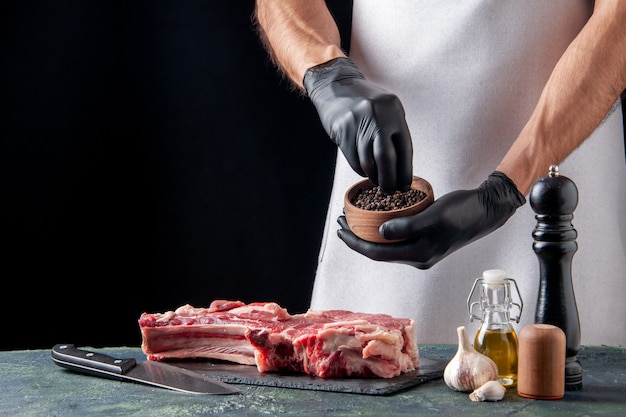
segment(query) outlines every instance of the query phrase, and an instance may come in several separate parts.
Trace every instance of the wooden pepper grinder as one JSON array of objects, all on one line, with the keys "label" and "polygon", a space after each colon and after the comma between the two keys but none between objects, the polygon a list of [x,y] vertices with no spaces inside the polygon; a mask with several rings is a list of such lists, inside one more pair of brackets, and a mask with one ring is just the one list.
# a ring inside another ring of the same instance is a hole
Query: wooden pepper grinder
[{"label": "wooden pepper grinder", "polygon": [[565,176],[559,175],[558,166],[552,165],[549,170],[549,174],[538,179],[532,186],[529,197],[530,204],[535,213],[537,224],[532,234],[534,239],[533,248],[539,260],[540,272],[540,283],[535,318],[536,323],[553,325],[562,329],[566,336],[565,389],[571,391],[582,389],[582,365],[576,356],[580,346],[580,325],[578,311],[572,281],[572,258],[577,249],[577,233],[572,224],[573,212],[578,202],[578,191],[574,182]]}]

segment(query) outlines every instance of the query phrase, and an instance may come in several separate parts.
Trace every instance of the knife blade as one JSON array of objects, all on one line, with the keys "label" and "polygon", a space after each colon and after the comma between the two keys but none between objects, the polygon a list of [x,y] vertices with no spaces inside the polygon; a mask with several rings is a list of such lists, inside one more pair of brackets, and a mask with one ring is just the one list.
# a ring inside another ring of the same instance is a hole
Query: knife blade
[{"label": "knife blade", "polygon": [[57,344],[52,348],[51,356],[54,363],[62,367],[82,373],[113,379],[146,384],[182,392],[197,394],[232,394],[241,393],[240,390],[228,384],[193,371],[169,365],[161,362],[149,361],[137,362],[134,358],[120,359],[101,353],[80,349],[72,344]]}]

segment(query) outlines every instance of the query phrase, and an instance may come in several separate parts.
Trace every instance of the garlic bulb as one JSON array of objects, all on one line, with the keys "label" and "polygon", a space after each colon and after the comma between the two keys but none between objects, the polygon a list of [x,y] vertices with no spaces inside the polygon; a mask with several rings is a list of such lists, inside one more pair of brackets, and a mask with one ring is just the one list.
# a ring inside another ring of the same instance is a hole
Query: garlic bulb
[{"label": "garlic bulb", "polygon": [[506,392],[506,388],[498,381],[489,381],[484,384],[472,392],[468,397],[473,401],[498,401],[503,399]]},{"label": "garlic bulb", "polygon": [[497,380],[498,374],[497,366],[493,360],[486,356],[476,351],[472,346],[468,338],[466,330],[464,326],[459,326],[457,330],[459,343],[457,352],[445,368],[443,376],[447,386],[456,391],[465,392],[470,392],[489,381],[493,381]]}]

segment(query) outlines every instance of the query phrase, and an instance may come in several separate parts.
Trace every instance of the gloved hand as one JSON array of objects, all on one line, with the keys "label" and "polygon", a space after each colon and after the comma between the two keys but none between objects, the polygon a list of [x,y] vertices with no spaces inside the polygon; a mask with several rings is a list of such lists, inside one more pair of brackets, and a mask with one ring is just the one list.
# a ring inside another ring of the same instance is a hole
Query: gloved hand
[{"label": "gloved hand", "polygon": [[339,147],[353,170],[362,176],[366,176],[385,192],[391,193],[396,190],[405,190],[409,188],[412,180],[412,144],[402,104],[397,96],[367,81],[353,62],[347,58],[337,58],[327,63],[307,70],[303,82],[309,97],[316,108],[324,128],[334,143]]},{"label": "gloved hand", "polygon": [[387,239],[408,239],[400,242],[386,243],[371,243],[359,238],[351,232],[344,216],[340,216],[338,221],[342,228],[338,230],[338,236],[352,249],[374,260],[406,264],[421,269],[428,269],[448,255],[468,244],[490,233],[503,225],[516,210],[526,202],[525,198],[518,190],[514,183],[503,173],[495,171],[476,189],[455,191],[444,195],[423,211],[415,215],[389,220],[380,226],[381,235]]}]

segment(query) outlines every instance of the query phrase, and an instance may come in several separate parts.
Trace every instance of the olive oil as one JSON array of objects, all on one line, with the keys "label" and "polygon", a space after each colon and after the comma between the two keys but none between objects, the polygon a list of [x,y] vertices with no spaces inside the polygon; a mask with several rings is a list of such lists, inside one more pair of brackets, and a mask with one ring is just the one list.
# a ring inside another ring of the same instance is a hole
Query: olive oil
[{"label": "olive oil", "polygon": [[480,331],[476,334],[474,345],[474,349],[484,354],[489,357],[496,363],[498,370],[498,380],[506,387],[511,387],[515,386],[517,382],[518,366],[518,339],[516,333],[512,329],[498,330],[488,330]]},{"label": "olive oil", "polygon": [[[482,278],[476,279],[467,301],[470,320],[481,319],[481,325],[475,337],[474,349],[492,359],[498,367],[498,380],[506,387],[513,387],[517,385],[518,365],[518,339],[512,324],[514,322],[519,322],[523,306],[523,302],[519,293],[515,280],[507,278],[504,270],[493,269],[484,271]],[[472,302],[472,296],[480,283],[479,301]],[[513,302],[513,294],[511,284],[513,284],[519,299],[519,303]],[[515,317],[511,317],[511,307],[517,307],[520,313]],[[481,316],[474,314],[472,310],[474,306],[480,306]]]}]

